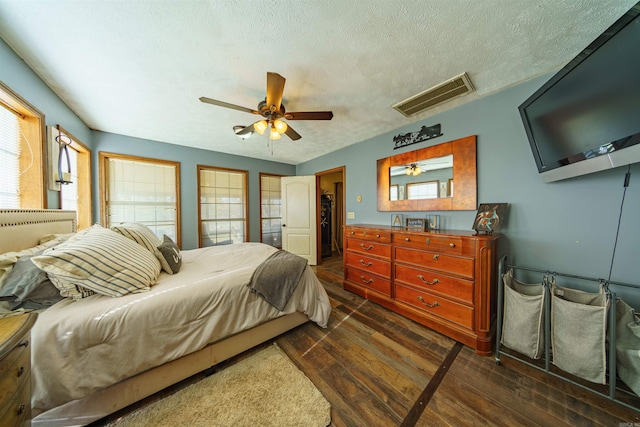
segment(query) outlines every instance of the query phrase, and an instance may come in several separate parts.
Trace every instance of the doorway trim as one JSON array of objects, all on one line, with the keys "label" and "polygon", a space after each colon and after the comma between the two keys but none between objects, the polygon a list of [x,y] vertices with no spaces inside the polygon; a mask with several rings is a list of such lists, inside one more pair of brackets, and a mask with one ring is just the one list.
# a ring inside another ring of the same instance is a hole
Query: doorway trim
[{"label": "doorway trim", "polygon": [[[316,201],[317,245],[317,265],[322,264],[321,245],[321,223],[320,225],[321,217],[321,194],[322,196],[321,179],[322,176],[340,173],[342,176],[343,189],[342,194],[342,206],[346,208],[346,166],[343,165],[338,167],[318,172],[315,173],[316,179]],[[346,224],[346,209],[343,209],[342,216],[342,224]]]}]

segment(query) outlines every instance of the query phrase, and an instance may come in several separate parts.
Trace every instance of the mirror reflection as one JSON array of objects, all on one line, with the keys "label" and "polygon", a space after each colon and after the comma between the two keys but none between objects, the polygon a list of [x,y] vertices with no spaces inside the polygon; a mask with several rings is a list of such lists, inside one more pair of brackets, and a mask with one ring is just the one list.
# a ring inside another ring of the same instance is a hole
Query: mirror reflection
[{"label": "mirror reflection", "polygon": [[[476,143],[476,136],[474,135],[398,154],[377,160],[377,206],[379,211],[401,212],[467,210],[477,210]],[[435,165],[429,164],[428,159],[438,159],[429,161]]]},{"label": "mirror reflection", "polygon": [[391,166],[389,169],[389,200],[393,201],[400,200],[411,200],[444,198],[453,197],[453,154],[434,158],[423,159],[400,165]]}]

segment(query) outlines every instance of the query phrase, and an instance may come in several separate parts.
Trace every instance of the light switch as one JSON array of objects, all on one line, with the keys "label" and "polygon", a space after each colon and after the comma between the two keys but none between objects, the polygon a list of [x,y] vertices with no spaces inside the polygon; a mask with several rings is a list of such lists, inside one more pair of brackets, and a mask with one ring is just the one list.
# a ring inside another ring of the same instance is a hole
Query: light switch
[{"label": "light switch", "polygon": [[347,219],[355,219],[355,212],[347,212]]}]

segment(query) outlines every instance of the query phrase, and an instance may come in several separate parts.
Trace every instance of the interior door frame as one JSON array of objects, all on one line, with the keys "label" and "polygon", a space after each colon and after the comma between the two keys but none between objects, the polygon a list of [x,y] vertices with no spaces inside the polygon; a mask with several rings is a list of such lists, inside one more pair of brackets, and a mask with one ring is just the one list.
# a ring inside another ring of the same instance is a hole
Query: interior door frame
[{"label": "interior door frame", "polygon": [[[342,206],[346,208],[346,168],[345,165],[323,171],[317,172],[315,173],[316,179],[316,216],[317,248],[316,259],[317,257],[317,265],[322,264],[321,246],[322,242],[321,241],[321,195],[322,191],[321,186],[321,176],[328,175],[337,173],[341,173],[343,186],[342,199]],[[342,223],[346,224],[346,209],[343,209],[342,217]]]}]

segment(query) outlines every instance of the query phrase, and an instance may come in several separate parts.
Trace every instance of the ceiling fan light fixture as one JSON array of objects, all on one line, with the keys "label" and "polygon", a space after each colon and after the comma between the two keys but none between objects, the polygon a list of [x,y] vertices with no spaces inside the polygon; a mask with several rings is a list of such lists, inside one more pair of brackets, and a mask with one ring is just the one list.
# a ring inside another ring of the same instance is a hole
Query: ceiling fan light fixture
[{"label": "ceiling fan light fixture", "polygon": [[274,129],[280,134],[281,134],[285,133],[288,127],[286,123],[278,119],[273,122],[273,129]]},{"label": "ceiling fan light fixture", "polygon": [[254,132],[250,132],[243,134],[238,134],[247,127],[241,125],[237,125],[233,127],[234,133],[240,138],[244,140],[245,139],[249,138],[253,133]]},{"label": "ceiling fan light fixture", "polygon": [[405,170],[405,174],[411,176],[416,176],[422,173],[423,171],[420,167],[415,164],[410,164],[412,165],[407,166]]},{"label": "ceiling fan light fixture", "polygon": [[254,130],[260,134],[260,135],[264,134],[265,130],[267,129],[268,125],[267,121],[263,120],[260,121],[254,124]]},{"label": "ceiling fan light fixture", "polygon": [[270,139],[273,140],[277,140],[281,138],[281,134],[274,128],[272,128],[270,132]]}]

